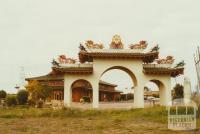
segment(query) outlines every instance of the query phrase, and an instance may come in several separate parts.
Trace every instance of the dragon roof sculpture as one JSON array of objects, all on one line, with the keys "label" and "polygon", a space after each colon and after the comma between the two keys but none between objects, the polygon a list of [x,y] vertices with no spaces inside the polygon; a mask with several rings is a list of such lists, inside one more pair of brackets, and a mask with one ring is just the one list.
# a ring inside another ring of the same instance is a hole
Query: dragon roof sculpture
[{"label": "dragon roof sculpture", "polygon": [[173,64],[174,60],[173,56],[168,56],[164,59],[158,59],[155,61],[159,64]]},{"label": "dragon roof sculpture", "polygon": [[75,64],[76,63],[76,59],[70,58],[68,58],[64,55],[59,55],[58,58],[58,62],[61,63]]},{"label": "dragon roof sculpture", "polygon": [[85,44],[87,48],[92,49],[103,49],[104,47],[104,45],[100,43],[99,44],[95,43],[91,40],[87,40]]},{"label": "dragon roof sculpture", "polygon": [[132,44],[128,47],[131,49],[146,49],[148,44],[146,41],[143,40],[141,41],[140,42],[135,44]]}]

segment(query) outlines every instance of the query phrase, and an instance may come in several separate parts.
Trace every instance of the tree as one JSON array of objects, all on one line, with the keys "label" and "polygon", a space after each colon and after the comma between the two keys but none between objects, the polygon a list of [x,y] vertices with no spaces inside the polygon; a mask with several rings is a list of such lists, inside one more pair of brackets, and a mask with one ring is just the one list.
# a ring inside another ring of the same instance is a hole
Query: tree
[{"label": "tree", "polygon": [[34,80],[33,81],[29,81],[28,85],[26,87],[27,90],[29,91],[30,97],[29,99],[35,101],[35,102],[39,100],[40,99],[41,99],[45,100],[49,95],[50,90],[49,89],[47,86],[47,85],[39,83],[38,81]]},{"label": "tree", "polygon": [[9,95],[8,97],[7,95],[6,102],[7,106],[13,106],[17,105],[17,103],[16,96],[14,95]]},{"label": "tree", "polygon": [[145,92],[152,91],[146,86],[145,85],[144,90]]},{"label": "tree", "polygon": [[24,90],[20,90],[17,94],[17,100],[20,105],[23,105],[27,103],[28,97],[28,91]]},{"label": "tree", "polygon": [[183,98],[184,94],[183,96],[184,92],[183,89],[184,91],[184,87],[180,84],[176,84],[174,88],[174,99],[175,99]]},{"label": "tree", "polygon": [[7,94],[4,90],[0,90],[0,99],[5,99],[6,98]]}]

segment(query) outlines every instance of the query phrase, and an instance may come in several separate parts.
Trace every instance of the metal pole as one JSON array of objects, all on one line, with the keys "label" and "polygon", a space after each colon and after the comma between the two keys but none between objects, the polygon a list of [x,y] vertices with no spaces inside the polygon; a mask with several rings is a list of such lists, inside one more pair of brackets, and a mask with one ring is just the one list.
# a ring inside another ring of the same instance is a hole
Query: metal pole
[{"label": "metal pole", "polygon": [[200,89],[200,50],[198,45],[196,53],[194,55],[195,69],[196,67],[197,78],[198,84],[197,82],[198,90],[197,89],[198,93]]}]

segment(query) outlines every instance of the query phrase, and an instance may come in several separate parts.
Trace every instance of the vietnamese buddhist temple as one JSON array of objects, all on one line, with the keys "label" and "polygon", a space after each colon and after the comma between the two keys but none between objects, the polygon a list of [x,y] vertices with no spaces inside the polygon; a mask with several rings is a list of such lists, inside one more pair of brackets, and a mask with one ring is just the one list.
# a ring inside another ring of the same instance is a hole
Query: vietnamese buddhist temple
[{"label": "vietnamese buddhist temple", "polygon": [[121,92],[115,89],[117,85],[105,82],[100,80],[101,76],[108,71],[114,69],[118,69],[124,71],[129,74],[131,78],[134,91],[134,98],[133,107],[138,108],[144,108],[144,87],[147,82],[153,82],[159,87],[160,104],[164,106],[168,105],[172,98],[171,93],[171,78],[173,78],[183,74],[184,72],[184,64],[180,62],[181,63],[174,65],[173,63],[175,59],[171,56],[167,56],[166,58],[162,59],[159,58],[159,47],[160,46],[156,45],[149,50],[147,49],[148,43],[145,41],[140,41],[139,43],[133,44],[130,43],[128,48],[126,48],[120,36],[115,34],[112,39],[110,44],[104,45],[100,43],[96,43],[90,40],[87,41],[79,46],[80,50],[78,54],[78,60],[62,55],[56,60],[53,60],[52,65],[52,71],[48,74],[44,76],[32,78],[26,78],[27,81],[33,80],[37,80],[45,83],[52,88],[52,93],[49,99],[63,100],[66,107],[71,107],[72,102],[79,102],[83,96],[88,96],[91,100],[93,108],[99,108],[99,101],[113,101],[119,96]]},{"label": "vietnamese buddhist temple", "polygon": [[[50,73],[48,74],[43,76],[28,78],[25,80],[30,81],[35,80],[39,82],[41,83],[39,84],[46,85],[50,90],[50,95],[48,99],[48,101],[54,100],[58,100],[63,101],[64,99],[64,76],[62,75],[58,75]],[[91,101],[92,99],[92,88],[91,84],[84,80],[79,80],[75,82],[72,87],[72,101],[75,102],[80,102],[80,101],[82,97],[86,96],[90,98]],[[107,101],[105,102],[111,101],[115,101],[120,95],[121,91],[118,91],[114,88],[118,86],[101,80],[99,82],[99,101]]]}]

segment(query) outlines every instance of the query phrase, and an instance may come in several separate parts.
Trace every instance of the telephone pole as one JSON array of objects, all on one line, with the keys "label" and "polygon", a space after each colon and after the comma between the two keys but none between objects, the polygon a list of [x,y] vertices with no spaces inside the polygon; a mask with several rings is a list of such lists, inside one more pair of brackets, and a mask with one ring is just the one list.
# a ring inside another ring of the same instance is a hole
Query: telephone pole
[{"label": "telephone pole", "polygon": [[16,83],[15,90],[16,88],[18,92],[21,88],[24,88],[25,84],[25,76],[24,67],[22,66],[20,67],[19,80],[17,85]]},{"label": "telephone pole", "polygon": [[198,87],[197,91],[199,94],[200,90],[200,50],[198,45],[196,53],[194,54],[194,58],[195,66],[197,77],[197,89]]}]

